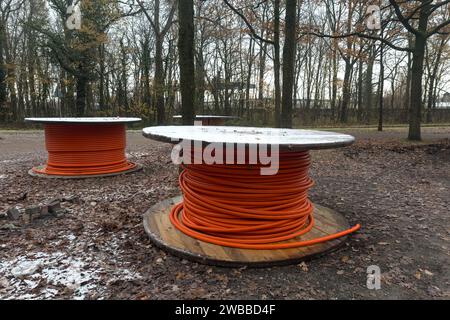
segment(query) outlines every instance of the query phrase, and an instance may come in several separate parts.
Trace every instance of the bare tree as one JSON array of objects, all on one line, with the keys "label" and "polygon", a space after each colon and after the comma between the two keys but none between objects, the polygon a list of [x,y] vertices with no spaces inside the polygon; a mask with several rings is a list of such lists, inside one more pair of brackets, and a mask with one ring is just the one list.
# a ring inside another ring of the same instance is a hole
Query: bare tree
[{"label": "bare tree", "polygon": [[163,59],[163,46],[165,37],[169,31],[174,21],[174,16],[176,9],[176,1],[169,0],[173,2],[169,6],[169,11],[165,22],[161,23],[161,0],[154,0],[153,17],[150,15],[142,2],[138,0],[139,5],[145,14],[153,30],[155,39],[155,65],[154,88],[154,98],[157,115],[157,123],[161,124],[165,123],[165,105],[164,101],[165,85]]},{"label": "bare tree", "polygon": [[194,124],[195,116],[195,109],[194,105],[195,101],[195,74],[194,51],[194,7],[193,0],[178,0],[179,32],[178,48],[179,52],[180,78],[180,84],[182,100],[182,108],[183,124],[188,125]]},{"label": "bare tree", "polygon": [[293,97],[294,75],[294,69],[295,63],[297,19],[296,17],[297,13],[297,0],[286,0],[285,38],[283,54],[283,87],[281,121],[281,127],[292,128],[292,119]]}]

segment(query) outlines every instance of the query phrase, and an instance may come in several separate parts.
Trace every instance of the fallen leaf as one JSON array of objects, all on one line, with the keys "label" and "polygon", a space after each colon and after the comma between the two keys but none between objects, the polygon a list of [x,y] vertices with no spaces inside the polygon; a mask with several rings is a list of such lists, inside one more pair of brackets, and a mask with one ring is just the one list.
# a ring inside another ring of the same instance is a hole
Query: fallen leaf
[{"label": "fallen leaf", "polygon": [[308,272],[309,269],[308,268],[305,262],[301,262],[298,266],[299,267],[303,270],[301,271]]},{"label": "fallen leaf", "polygon": [[425,269],[424,272],[427,276],[433,276],[434,274],[428,270]]}]

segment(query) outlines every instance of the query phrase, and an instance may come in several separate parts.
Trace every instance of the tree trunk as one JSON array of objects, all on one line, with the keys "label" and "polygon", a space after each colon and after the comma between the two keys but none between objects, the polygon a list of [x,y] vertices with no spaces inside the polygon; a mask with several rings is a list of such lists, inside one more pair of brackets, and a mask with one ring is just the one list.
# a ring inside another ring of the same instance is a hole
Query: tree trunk
[{"label": "tree trunk", "polygon": [[76,92],[77,92],[76,103],[76,115],[77,117],[81,117],[85,116],[86,105],[87,87],[88,81],[86,78],[82,77],[77,77]]},{"label": "tree trunk", "polygon": [[152,104],[151,92],[150,79],[151,60],[150,57],[150,46],[148,36],[147,36],[143,42],[142,45],[142,53],[143,75],[143,93],[144,95],[143,100],[146,107],[150,109]]},{"label": "tree trunk", "polygon": [[378,126],[378,131],[383,131],[383,118],[384,98],[384,47],[383,43],[381,43],[380,54],[380,70],[379,91],[379,105]]},{"label": "tree trunk", "polygon": [[[331,104],[331,108],[333,120],[334,120],[338,117],[334,116],[337,114],[337,110],[336,110],[338,105],[337,102],[337,92],[338,76],[339,62],[336,48],[335,46],[333,50],[332,65],[332,87]],[[337,42],[334,38],[333,43]],[[334,45],[337,46],[337,44]]]},{"label": "tree trunk", "polygon": [[297,9],[296,11],[297,0],[286,0],[286,13],[285,40],[283,54],[283,93],[282,104],[281,123],[281,127],[288,128],[292,128],[292,115],[293,93],[295,61],[296,45],[296,19]]},{"label": "tree trunk", "polygon": [[436,99],[435,92],[436,82],[438,70],[441,62],[442,53],[444,48],[445,42],[445,38],[442,38],[436,55],[436,59],[434,63],[433,69],[430,75],[428,94],[427,108],[426,119],[427,123],[431,123],[432,121],[432,110]]},{"label": "tree trunk", "polygon": [[205,67],[204,63],[203,46],[201,45],[197,55],[196,64],[196,72],[195,76],[196,80],[196,93],[195,97],[198,110],[203,114],[205,113],[205,100],[206,80],[205,82],[206,74]]},{"label": "tree trunk", "polygon": [[411,93],[408,140],[421,141],[421,123],[422,101],[422,86],[424,61],[426,45],[426,33],[431,7],[431,2],[426,2],[420,10],[419,23],[418,31],[415,36],[415,43],[413,55],[413,60],[411,74]]},{"label": "tree trunk", "polygon": [[214,79],[213,95],[214,97],[214,112],[217,114],[221,113],[220,112],[220,99],[219,95],[220,77],[220,71],[217,71],[216,75]]},{"label": "tree trunk", "polygon": [[253,38],[250,39],[249,52],[249,58],[247,67],[246,88],[245,94],[246,108],[246,115],[248,121],[250,118],[250,96],[251,78],[253,65],[254,55],[254,48],[255,46]]},{"label": "tree trunk", "polygon": [[3,24],[0,20],[0,121],[5,121],[7,112],[7,70],[4,58],[4,45],[6,40],[5,37],[5,29]]},{"label": "tree trunk", "polygon": [[163,125],[165,122],[165,116],[164,93],[164,80],[163,57],[163,40],[161,36],[157,36],[155,42],[155,69],[154,88],[154,92],[156,112],[157,113],[156,118],[158,125]]},{"label": "tree trunk", "polygon": [[183,125],[193,125],[195,118],[195,110],[194,106],[195,100],[195,72],[194,49],[194,13],[193,0],[178,0],[179,22],[179,40],[178,45],[179,53],[180,75],[180,85],[182,100],[182,107]]},{"label": "tree trunk", "polygon": [[422,35],[417,34],[416,38],[415,49],[413,55],[413,59],[411,75],[411,90],[409,125],[409,130],[408,139],[420,141],[421,139],[421,123],[422,101],[422,89],[423,71],[424,61],[426,42],[426,38]]},{"label": "tree trunk", "polygon": [[74,115],[76,114],[74,106],[76,103],[74,98],[75,90],[75,78],[70,74],[66,72],[64,72],[65,75],[63,80],[64,84],[67,84],[66,89],[64,96],[64,104],[69,115]]},{"label": "tree trunk", "polygon": [[267,44],[265,43],[261,45],[260,49],[259,70],[259,74],[258,93],[258,104],[259,108],[263,108],[264,104],[264,78],[266,66],[266,54]]},{"label": "tree trunk", "polygon": [[[412,71],[412,56],[410,52],[408,52],[407,55],[407,73],[405,89],[404,104],[404,109],[408,111],[409,112],[410,105],[411,91],[411,81],[412,75],[411,77]],[[409,48],[413,48],[413,41],[409,36],[408,40],[408,44]]]},{"label": "tree trunk", "polygon": [[119,95],[119,101],[120,107],[123,107],[125,111],[125,115],[129,114],[128,91],[127,59],[127,52],[126,47],[123,42],[123,38],[120,41],[120,49],[121,53],[120,64],[120,75],[121,91]]},{"label": "tree trunk", "polygon": [[[231,96],[230,92],[231,86],[231,68],[229,60],[232,56],[231,51],[232,51],[230,47],[230,49],[228,49],[227,41],[225,41],[224,50],[223,62],[224,72],[224,88],[223,86],[224,94],[224,112],[226,116],[230,116],[231,114],[231,104],[230,100]],[[231,43],[230,46],[231,48]]]},{"label": "tree trunk", "polygon": [[105,47],[102,43],[99,47],[99,65],[100,69],[99,76],[99,107],[101,111],[105,111],[106,109],[105,97],[104,93],[105,91],[104,87],[105,79]]},{"label": "tree trunk", "polygon": [[371,45],[369,51],[369,56],[367,64],[366,75],[364,83],[365,83],[365,92],[364,96],[365,100],[365,106],[366,110],[365,115],[365,120],[366,124],[370,124],[372,119],[373,99],[373,84],[372,82],[374,65],[375,61],[375,50],[374,45]]},{"label": "tree trunk", "polygon": [[350,101],[350,89],[351,81],[352,65],[350,61],[348,60],[351,58],[346,58],[349,59],[345,61],[345,71],[343,87],[342,100],[341,104],[340,117],[340,122],[343,123],[347,123],[348,121],[348,108]]},{"label": "tree trunk", "polygon": [[16,113],[17,103],[17,97],[15,85],[16,83],[16,76],[15,67],[16,69],[15,63],[8,45],[8,41],[5,41],[4,46],[4,51],[6,59],[6,67],[7,75],[6,79],[7,85],[9,91],[10,103],[9,107],[11,115],[12,116]]},{"label": "tree trunk", "polygon": [[362,122],[364,109],[363,102],[363,60],[359,60],[358,71],[358,82],[357,86],[358,90],[357,99],[357,119],[359,123]]},{"label": "tree trunk", "polygon": [[431,123],[432,121],[432,112],[434,97],[435,87],[434,89],[435,83],[435,74],[431,74],[430,77],[429,83],[427,104],[426,117],[426,121],[427,123]]},{"label": "tree trunk", "polygon": [[280,72],[281,67],[280,56],[280,0],[275,0],[274,3],[274,75],[275,97],[275,119],[276,127],[280,127],[281,123],[280,115],[281,103],[281,95]]}]

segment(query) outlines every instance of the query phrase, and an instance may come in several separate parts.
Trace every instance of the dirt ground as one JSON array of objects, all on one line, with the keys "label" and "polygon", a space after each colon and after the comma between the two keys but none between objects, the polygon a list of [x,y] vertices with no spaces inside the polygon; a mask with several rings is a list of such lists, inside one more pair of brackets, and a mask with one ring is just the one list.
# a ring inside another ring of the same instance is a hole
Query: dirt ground
[{"label": "dirt ground", "polygon": [[[156,202],[178,194],[177,170],[170,161],[170,146],[143,138],[139,132],[129,132],[128,152],[131,159],[144,165],[143,171],[119,177],[79,180],[49,180],[30,177],[26,172],[33,166],[43,163],[46,157],[42,132],[0,132],[0,216],[13,206],[24,208],[45,203],[55,198],[67,199],[62,203],[67,212],[63,216],[39,219],[26,226],[12,224],[4,216],[0,219],[0,299],[24,298],[29,299],[166,299],[170,298],[243,299],[450,299],[449,256],[450,218],[450,128],[424,128],[424,143],[405,142],[406,129],[396,128],[382,133],[367,129],[339,130],[355,135],[358,140],[354,146],[342,149],[313,152],[312,177],[318,182],[310,194],[314,201],[343,213],[352,224],[360,223],[363,227],[359,233],[350,237],[344,247],[323,257],[297,265],[264,269],[210,267],[180,259],[167,254],[153,246],[144,231],[142,224],[143,213]],[[366,288],[367,266],[378,265],[382,273],[381,290],[370,290]],[[13,270],[27,264],[36,270],[24,277],[13,276]]]}]

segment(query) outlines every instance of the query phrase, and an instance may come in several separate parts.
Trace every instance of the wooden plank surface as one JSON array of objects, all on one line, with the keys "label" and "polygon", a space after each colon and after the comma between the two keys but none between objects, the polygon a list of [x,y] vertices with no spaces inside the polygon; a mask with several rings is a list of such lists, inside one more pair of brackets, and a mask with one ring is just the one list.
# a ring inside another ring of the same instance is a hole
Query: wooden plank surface
[{"label": "wooden plank surface", "polygon": [[[242,266],[259,267],[292,264],[318,256],[337,248],[345,242],[346,237],[312,246],[298,248],[274,250],[250,250],[219,246],[198,240],[186,235],[174,227],[170,222],[169,215],[173,206],[183,200],[180,196],[158,203],[147,211],[144,217],[144,227],[151,240],[159,247],[179,257],[206,264],[221,266],[238,267]],[[287,242],[308,240],[336,233],[348,229],[349,225],[345,217],[331,209],[315,204],[315,227],[304,236],[293,239]]]}]

